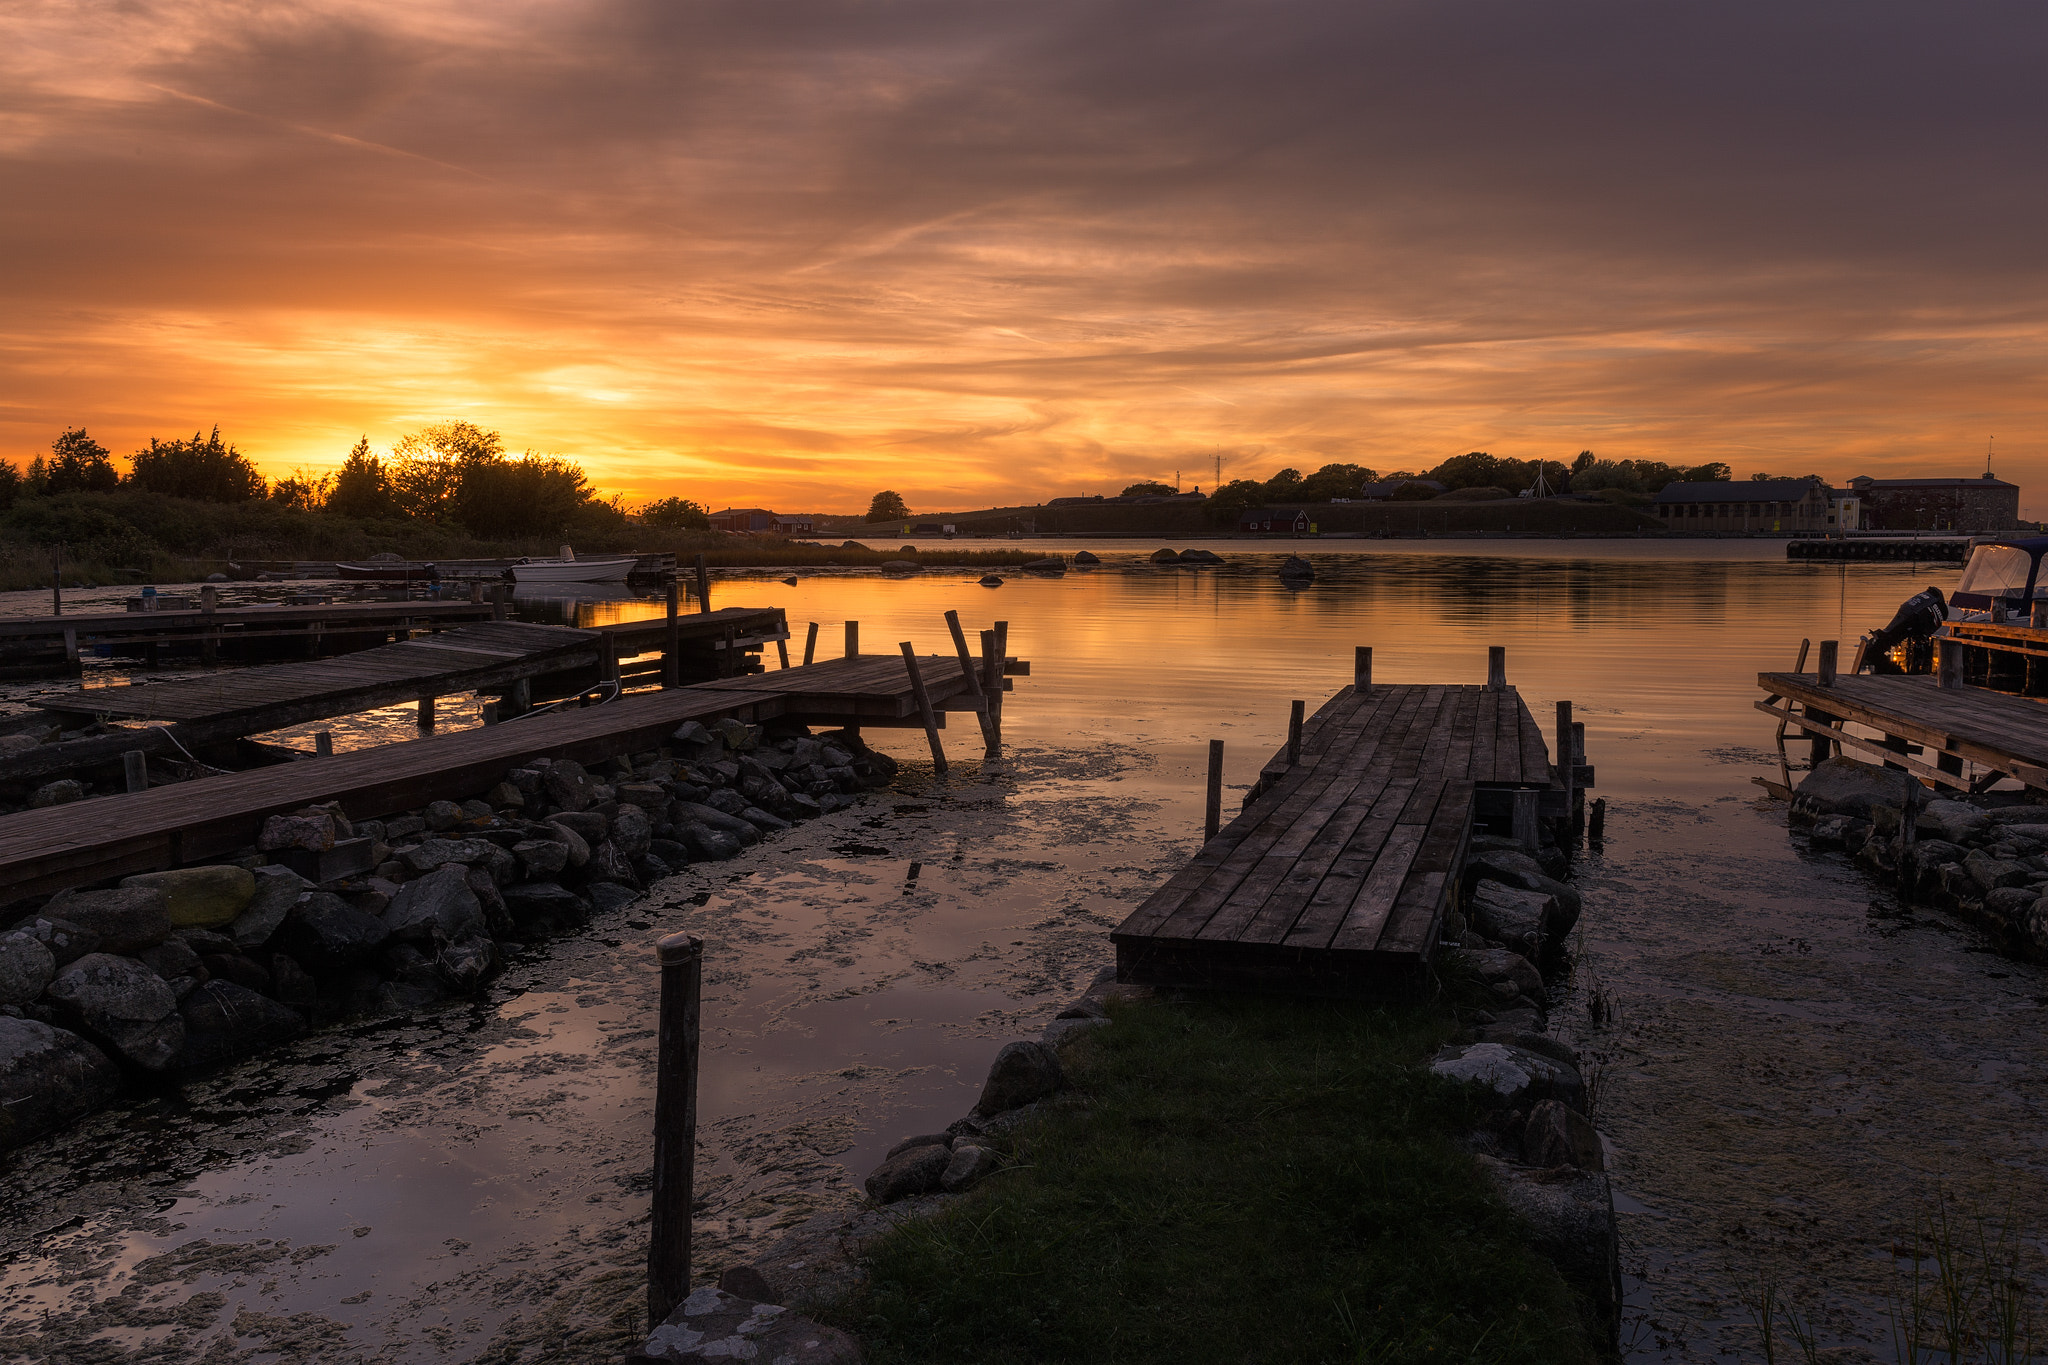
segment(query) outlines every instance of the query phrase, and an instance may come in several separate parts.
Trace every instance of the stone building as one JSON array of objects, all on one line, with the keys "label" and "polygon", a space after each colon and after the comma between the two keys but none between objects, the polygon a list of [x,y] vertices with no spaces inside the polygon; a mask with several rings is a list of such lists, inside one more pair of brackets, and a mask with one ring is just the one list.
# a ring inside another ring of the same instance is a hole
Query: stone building
[{"label": "stone building", "polygon": [[1988,471],[1980,478],[1874,479],[1863,475],[1850,480],[1850,487],[1862,501],[1862,529],[1881,531],[1934,531],[1968,533],[2006,533],[2018,528],[2019,486],[1999,480]]},{"label": "stone building", "polygon": [[1830,489],[1817,479],[1760,480],[1669,483],[1657,494],[1652,511],[1676,534],[1768,534],[1833,531]]}]

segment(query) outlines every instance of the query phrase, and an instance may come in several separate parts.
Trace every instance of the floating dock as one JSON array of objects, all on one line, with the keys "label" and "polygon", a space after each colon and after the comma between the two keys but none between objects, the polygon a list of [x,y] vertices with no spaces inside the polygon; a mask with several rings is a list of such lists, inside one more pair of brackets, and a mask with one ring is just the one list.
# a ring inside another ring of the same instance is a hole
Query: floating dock
[{"label": "floating dock", "polygon": [[472,798],[521,761],[538,756],[589,761],[662,747],[680,723],[732,717],[752,724],[785,716],[811,725],[922,727],[935,736],[945,711],[989,711],[981,677],[973,677],[951,656],[919,657],[916,678],[902,657],[857,656],[740,678],[623,696],[603,705],[552,710],[511,721],[408,742],[319,757],[0,816],[0,905],[72,886],[229,855],[252,844],[267,817],[334,800],[353,818],[374,818],[442,799]]},{"label": "floating dock", "polygon": [[1269,763],[1244,810],[1112,934],[1121,981],[1169,987],[1252,990],[1298,994],[1403,998],[1424,993],[1445,916],[1457,898],[1459,876],[1477,816],[1511,826],[1570,810],[1570,781],[1589,786],[1591,770],[1554,771],[1535,719],[1498,670],[1489,685],[1355,685],[1338,693],[1302,727],[1300,736]]},{"label": "floating dock", "polygon": [[1787,560],[1965,562],[1975,541],[1968,536],[1876,537],[1853,536],[1844,538],[1792,539],[1785,544]]}]

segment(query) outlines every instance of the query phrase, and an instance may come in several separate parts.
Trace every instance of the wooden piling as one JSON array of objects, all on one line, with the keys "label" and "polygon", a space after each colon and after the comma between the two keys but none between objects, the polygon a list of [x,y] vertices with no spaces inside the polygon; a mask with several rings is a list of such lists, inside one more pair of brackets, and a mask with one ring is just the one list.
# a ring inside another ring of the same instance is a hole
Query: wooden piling
[{"label": "wooden piling", "polygon": [[532,706],[532,682],[530,678],[521,678],[514,681],[507,697],[510,716],[524,715],[530,711]]},{"label": "wooden piling", "polygon": [[1205,842],[1215,839],[1220,829],[1220,823],[1223,777],[1224,741],[1215,738],[1209,742],[1209,754],[1205,808]]},{"label": "wooden piling", "polygon": [[667,580],[665,605],[666,617],[666,629],[662,667],[662,686],[668,690],[680,686],[680,587],[673,574]]},{"label": "wooden piling", "polygon": [[1354,690],[1360,692],[1368,691],[1372,685],[1372,647],[1360,646],[1354,650]]},{"label": "wooden piling", "polygon": [[1963,652],[1965,647],[1953,639],[1940,638],[1936,640],[1937,650],[1937,685],[1943,689],[1960,689],[1963,685]]},{"label": "wooden piling", "polygon": [[61,573],[61,546],[53,547],[51,557],[52,571],[53,614],[61,616],[63,612]]},{"label": "wooden piling", "polygon": [[845,657],[849,658],[858,657],[859,653],[859,626],[857,621],[849,620],[844,623]]},{"label": "wooden piling", "polygon": [[480,719],[482,724],[488,726],[499,723],[499,703],[493,700],[483,702],[480,707]]},{"label": "wooden piling", "polygon": [[1594,799],[1592,804],[1588,824],[1587,837],[1590,845],[1598,849],[1604,841],[1604,823],[1607,803],[1605,797]]},{"label": "wooden piling", "polygon": [[511,585],[499,584],[494,587],[492,598],[492,620],[497,621],[505,621],[509,618],[510,607]]},{"label": "wooden piling", "polygon": [[321,730],[314,733],[315,755],[322,757],[331,757],[334,752],[332,731]]},{"label": "wooden piling", "polygon": [[658,1018],[657,1068],[648,1279],[649,1326],[659,1326],[690,1292],[698,1063],[701,1032],[702,940],[682,932],[663,937],[657,945],[661,984]]},{"label": "wooden piling", "polygon": [[82,660],[77,629],[73,627],[65,627],[62,633],[67,671],[75,675],[82,672]]},{"label": "wooden piling", "polygon": [[786,640],[778,638],[775,642],[780,668],[785,671],[791,667],[790,656]]},{"label": "wooden piling", "polygon": [[598,646],[600,673],[601,681],[617,683],[620,677],[617,639],[608,632],[600,632]]},{"label": "wooden piling", "polygon": [[922,678],[919,664],[912,642],[906,641],[900,643],[913,696],[932,751],[935,774],[942,776],[947,773],[947,764],[938,730],[937,718]]},{"label": "wooden piling", "polygon": [[1488,670],[1486,686],[1489,690],[1503,690],[1507,686],[1505,666],[1505,647],[1493,646],[1488,649]]},{"label": "wooden piling", "polygon": [[955,646],[960,669],[970,695],[979,705],[977,717],[988,753],[993,756],[998,747],[992,727],[985,693],[982,688],[976,665],[972,658],[957,611],[949,609],[944,616]]},{"label": "wooden piling", "polygon": [[436,698],[431,695],[422,695],[417,702],[417,727],[422,730],[431,730],[435,728],[435,708]]},{"label": "wooden piling", "polygon": [[148,789],[147,761],[145,752],[141,750],[129,750],[122,754],[125,788],[129,793],[142,792]]},{"label": "wooden piling", "polygon": [[1818,687],[1832,687],[1835,683],[1837,673],[1839,642],[1834,640],[1823,640],[1820,644],[1816,680]]},{"label": "wooden piling", "polygon": [[484,585],[482,579],[474,579],[470,581],[469,602],[479,605],[483,602],[483,591]]},{"label": "wooden piling", "polygon": [[218,590],[211,584],[202,586],[200,594],[200,608],[202,616],[208,618],[202,628],[201,651],[202,662],[210,665],[218,662],[218,628],[212,619],[218,608]]},{"label": "wooden piling", "polygon": [[700,603],[700,613],[707,613],[711,611],[708,571],[704,555],[700,553],[695,556],[694,568]]},{"label": "wooden piling", "polygon": [[1572,704],[1568,699],[1556,702],[1555,754],[1560,784],[1564,790],[1568,819],[1572,795],[1577,786],[1573,750],[1573,733]]},{"label": "wooden piling", "polygon": [[1305,702],[1299,699],[1291,701],[1287,743],[1287,762],[1289,767],[1297,766],[1301,748],[1302,730],[1305,714]]},{"label": "wooden piling", "polygon": [[804,666],[809,666],[814,662],[819,631],[819,624],[814,621],[808,623],[806,639],[802,661]]},{"label": "wooden piling", "polygon": [[988,708],[987,715],[991,724],[994,742],[998,747],[1001,741],[999,700],[1003,677],[1000,657],[998,653],[996,635],[993,630],[985,630],[979,633],[983,657],[983,690]]},{"label": "wooden piling", "polygon": [[993,623],[995,636],[998,673],[996,685],[989,697],[996,726],[1000,730],[1004,706],[1004,697],[1007,684],[1009,661],[1007,638],[1008,632],[1008,622],[999,620]]},{"label": "wooden piling", "polygon": [[1539,847],[1539,835],[1538,828],[1540,792],[1533,788],[1517,788],[1512,793],[1512,815],[1511,836],[1533,855]]}]

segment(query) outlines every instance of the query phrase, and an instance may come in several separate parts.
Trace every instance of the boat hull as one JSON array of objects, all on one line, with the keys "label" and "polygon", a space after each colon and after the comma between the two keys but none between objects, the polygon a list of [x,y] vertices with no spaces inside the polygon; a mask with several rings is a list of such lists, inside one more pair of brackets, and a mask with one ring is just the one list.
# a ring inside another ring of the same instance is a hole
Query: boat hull
[{"label": "boat hull", "polygon": [[599,559],[520,564],[509,569],[515,583],[526,584],[615,582],[625,580],[637,562],[635,558]]}]

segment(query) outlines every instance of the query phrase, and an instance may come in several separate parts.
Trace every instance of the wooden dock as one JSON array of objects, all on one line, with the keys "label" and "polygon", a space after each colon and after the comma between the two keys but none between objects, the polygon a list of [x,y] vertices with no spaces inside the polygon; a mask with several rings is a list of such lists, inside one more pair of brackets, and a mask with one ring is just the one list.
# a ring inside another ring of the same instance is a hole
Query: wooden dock
[{"label": "wooden dock", "polygon": [[[268,816],[334,800],[353,818],[374,818],[442,799],[465,799],[486,790],[518,762],[540,756],[590,761],[663,747],[681,722],[732,717],[751,723],[787,716],[809,724],[930,728],[904,658],[861,656],[674,689],[628,694],[602,705],[554,710],[512,721],[412,741],[203,778],[0,817],[0,905],[72,886],[229,855],[251,844]],[[936,710],[984,709],[955,658],[919,658],[923,696]]]},{"label": "wooden dock", "polygon": [[1524,812],[1565,810],[1567,790],[1552,769],[1541,730],[1514,688],[1500,685],[1369,685],[1344,688],[1302,726],[1299,742],[1276,754],[1244,809],[1113,933],[1120,980],[1150,985],[1398,998],[1425,991],[1445,914],[1452,905],[1469,840],[1483,807]]},{"label": "wooden dock", "polygon": [[246,660],[279,657],[294,652],[312,656],[375,646],[410,633],[493,619],[494,607],[490,602],[404,601],[326,602],[150,611],[96,612],[0,619],[0,671],[16,676],[77,671],[82,653],[98,646],[153,664],[164,648],[184,648],[209,659]]},{"label": "wooden dock", "polygon": [[[1792,779],[1784,748],[1787,727],[1804,733],[1814,739],[1816,760],[1828,751],[1841,752],[1912,773],[1934,786],[1967,791],[2005,776],[2036,790],[2048,790],[2048,704],[2024,697],[1960,686],[1942,686],[1937,676],[1863,675],[1817,670],[1813,672],[1764,672],[1756,680],[1767,696],[1756,708],[1779,719],[1779,782],[1758,779],[1775,794],[1789,799]],[[1851,724],[1876,732],[1875,736],[1848,730]],[[1973,777],[1966,764],[1979,770]]]}]

